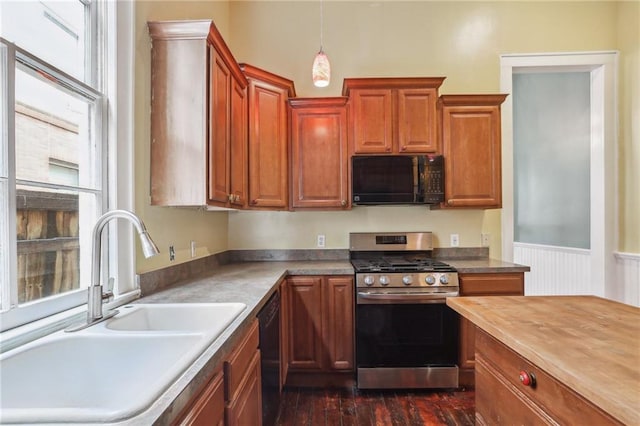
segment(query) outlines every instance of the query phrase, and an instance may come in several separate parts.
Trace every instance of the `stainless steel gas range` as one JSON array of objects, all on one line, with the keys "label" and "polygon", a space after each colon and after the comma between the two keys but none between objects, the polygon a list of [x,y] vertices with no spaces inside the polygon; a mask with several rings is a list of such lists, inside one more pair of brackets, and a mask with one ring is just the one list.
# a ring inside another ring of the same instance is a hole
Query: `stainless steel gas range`
[{"label": "stainless steel gas range", "polygon": [[432,234],[428,232],[350,233],[350,260],[355,270],[356,290],[356,354],[357,384],[359,388],[447,388],[458,387],[458,347],[459,325],[458,315],[445,304],[446,298],[459,296],[458,276],[455,268],[432,258]]}]

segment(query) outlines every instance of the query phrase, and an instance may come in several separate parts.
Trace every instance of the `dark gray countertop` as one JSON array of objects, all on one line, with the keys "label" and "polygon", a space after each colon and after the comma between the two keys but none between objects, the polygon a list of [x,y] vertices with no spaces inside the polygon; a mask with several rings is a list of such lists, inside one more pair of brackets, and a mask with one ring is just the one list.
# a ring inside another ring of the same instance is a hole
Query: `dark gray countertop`
[{"label": "dark gray countertop", "polygon": [[230,325],[205,351],[162,395],[152,406],[134,418],[122,423],[129,425],[170,424],[181,412],[212,376],[217,371],[222,367],[222,363],[251,325],[259,311],[276,289],[281,280],[288,275],[353,275],[353,269],[349,261],[283,261],[281,262],[242,262],[217,267],[208,274],[202,274],[196,278],[184,280],[170,287],[139,299],[134,303],[204,303],[237,302],[247,304],[246,308]]},{"label": "dark gray countertop", "polygon": [[[253,321],[262,307],[277,288],[282,279],[289,275],[353,275],[354,271],[348,260],[308,260],[304,261],[273,261],[239,262],[213,267],[207,272],[200,271],[198,277],[186,279],[139,299],[134,303],[201,303],[238,302],[246,304],[247,308],[237,317],[219,338],[215,340],[195,362],[162,395],[150,408],[133,419],[128,420],[126,424],[139,425],[155,423],[160,424],[168,424],[178,415],[212,375],[221,368],[223,361],[239,341]],[[523,272],[528,271],[529,267],[486,258],[482,259],[440,259],[457,268],[460,273],[490,273]]]}]

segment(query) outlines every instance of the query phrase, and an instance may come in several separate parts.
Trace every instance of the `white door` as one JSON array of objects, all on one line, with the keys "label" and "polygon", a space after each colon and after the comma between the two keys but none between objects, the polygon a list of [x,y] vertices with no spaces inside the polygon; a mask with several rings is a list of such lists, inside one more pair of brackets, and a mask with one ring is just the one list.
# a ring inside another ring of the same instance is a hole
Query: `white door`
[{"label": "white door", "polygon": [[525,278],[525,295],[590,294],[615,298],[613,275],[616,220],[615,150],[615,82],[617,55],[614,51],[605,53],[530,55],[505,55],[501,57],[501,92],[510,94],[503,107],[503,205],[502,226],[504,258],[531,267]]}]

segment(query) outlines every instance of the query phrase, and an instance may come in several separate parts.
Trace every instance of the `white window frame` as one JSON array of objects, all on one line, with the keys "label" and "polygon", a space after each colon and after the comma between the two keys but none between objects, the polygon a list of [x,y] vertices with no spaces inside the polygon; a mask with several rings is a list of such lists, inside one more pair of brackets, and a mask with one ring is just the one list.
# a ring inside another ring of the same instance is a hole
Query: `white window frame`
[{"label": "white window frame", "polygon": [[[133,210],[133,101],[134,52],[133,45],[134,23],[134,1],[95,1],[89,17],[93,29],[99,15],[104,16],[105,24],[101,33],[92,35],[96,43],[88,62],[99,65],[99,55],[103,57],[103,64],[94,75],[98,78],[89,85],[100,88],[105,97],[103,107],[102,134],[106,141],[102,155],[103,172],[102,181],[103,194],[101,206],[102,213],[115,208]],[[20,336],[30,334],[35,336],[59,328],[85,314],[87,296],[86,291],[75,291],[11,309],[0,314],[0,329],[3,341],[2,350],[7,350],[5,335],[21,341]],[[135,250],[132,227],[129,223],[114,222],[108,227],[107,250],[103,250],[104,260],[110,266],[101,277],[104,283],[110,277],[115,277],[117,298],[111,305],[120,305],[139,297],[140,293],[135,278]],[[15,147],[14,132],[5,129],[14,128],[14,86],[0,88],[0,92],[8,104],[7,110],[0,105],[0,116],[5,134],[0,136],[8,140],[8,149],[3,157],[7,159],[8,181],[8,200],[2,204],[3,214],[10,218],[6,229],[0,229],[0,237],[7,241],[11,249],[9,255],[0,256],[0,265],[11,288],[17,280],[17,266],[15,210]],[[5,64],[8,82],[14,81],[15,63],[11,50],[8,55],[9,61]],[[8,300],[14,301],[7,288],[1,288],[3,304]],[[69,304],[70,298],[75,300]]]}]

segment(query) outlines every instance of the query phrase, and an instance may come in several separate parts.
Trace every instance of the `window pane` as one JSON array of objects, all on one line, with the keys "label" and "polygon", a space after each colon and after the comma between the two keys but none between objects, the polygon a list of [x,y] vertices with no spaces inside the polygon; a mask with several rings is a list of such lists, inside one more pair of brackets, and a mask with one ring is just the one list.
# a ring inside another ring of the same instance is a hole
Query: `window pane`
[{"label": "window pane", "polygon": [[0,4],[0,29],[3,37],[80,80],[85,81],[85,65],[87,61],[85,56],[86,35],[88,31],[86,24],[87,7],[80,0],[70,1],[46,1],[2,0]]},{"label": "window pane", "polygon": [[590,74],[586,72],[564,73],[517,74],[513,76],[514,157],[514,173],[515,241],[529,243],[588,249],[590,244]]},{"label": "window pane", "polygon": [[93,101],[68,91],[61,86],[42,78],[20,64],[16,70],[16,102],[15,106],[16,144],[16,179],[34,181],[43,183],[79,186],[86,188],[100,188],[96,176],[99,165],[96,161],[95,131],[92,124],[95,117],[95,106]]},{"label": "window pane", "polygon": [[24,64],[17,61],[15,76],[15,149],[16,178],[17,298],[19,305],[85,288],[89,282],[91,247],[91,227],[98,215],[100,204],[100,161],[99,136],[95,129],[99,110],[97,101],[79,87],[72,87],[71,83],[62,83],[38,68],[38,63]]}]

